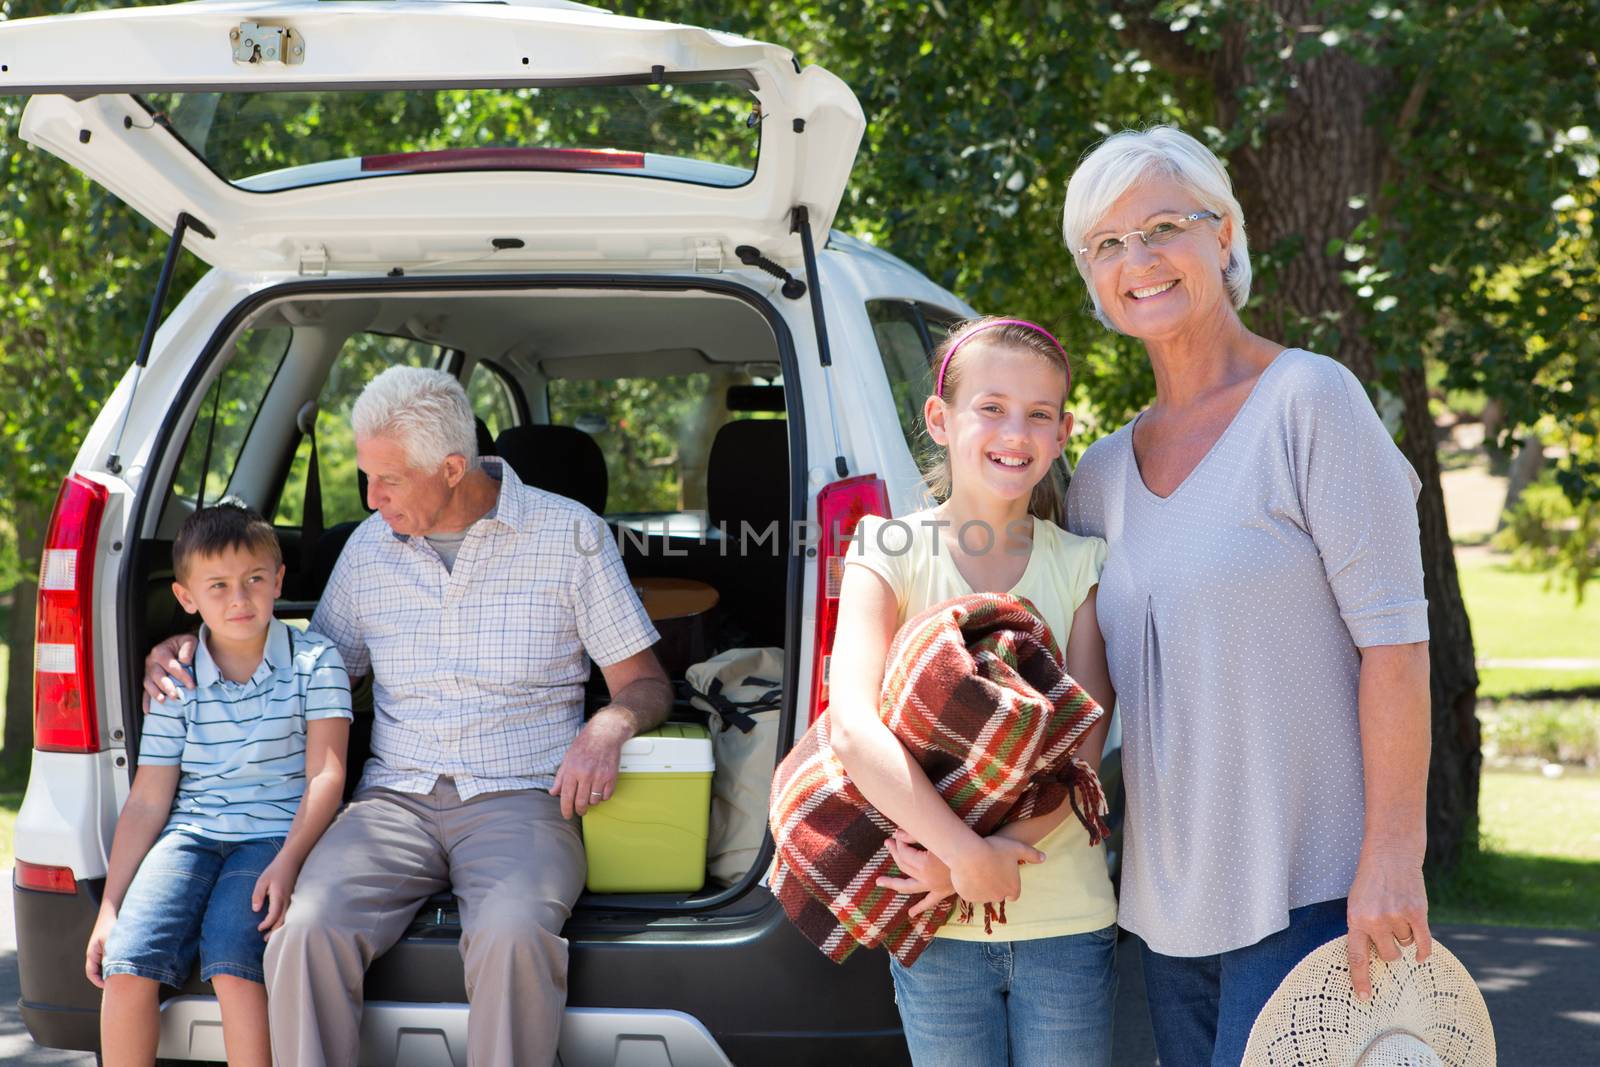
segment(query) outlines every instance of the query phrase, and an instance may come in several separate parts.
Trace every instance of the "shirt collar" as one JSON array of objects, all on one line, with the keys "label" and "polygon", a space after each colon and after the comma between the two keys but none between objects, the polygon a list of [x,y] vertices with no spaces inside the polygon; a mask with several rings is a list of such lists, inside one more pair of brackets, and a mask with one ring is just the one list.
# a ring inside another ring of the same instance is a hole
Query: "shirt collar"
[{"label": "shirt collar", "polygon": [[[274,618],[269,624],[263,658],[250,679],[251,683],[259,683],[272,674],[289,666],[291,659],[291,648],[287,624]],[[209,629],[202,623],[194,661],[194,676],[197,687],[204,688],[216,685],[225,680],[210,652],[208,645]]]},{"label": "shirt collar", "polygon": [[521,530],[533,513],[533,495],[524,491],[525,487],[509,463],[499,457],[487,456],[479,460],[482,469],[499,483],[499,494],[495,511],[490,521],[498,522],[514,531]]}]

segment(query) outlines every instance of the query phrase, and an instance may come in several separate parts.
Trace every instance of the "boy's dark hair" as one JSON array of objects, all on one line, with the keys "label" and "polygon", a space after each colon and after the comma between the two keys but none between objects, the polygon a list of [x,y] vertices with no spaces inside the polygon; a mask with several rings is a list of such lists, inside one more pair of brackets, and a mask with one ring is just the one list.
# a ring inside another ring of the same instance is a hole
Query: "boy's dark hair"
[{"label": "boy's dark hair", "polygon": [[270,553],[276,565],[282,565],[282,553],[275,531],[257,512],[241,504],[226,502],[200,509],[187,518],[180,527],[172,551],[175,576],[179,582],[184,581],[189,562],[196,556],[214,556],[233,548],[244,548],[260,553]]}]

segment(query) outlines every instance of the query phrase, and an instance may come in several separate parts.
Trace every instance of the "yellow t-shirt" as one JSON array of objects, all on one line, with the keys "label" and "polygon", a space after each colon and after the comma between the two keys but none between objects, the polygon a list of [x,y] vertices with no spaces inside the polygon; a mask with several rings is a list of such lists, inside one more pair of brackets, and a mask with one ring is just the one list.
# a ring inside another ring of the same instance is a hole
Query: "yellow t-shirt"
[{"label": "yellow t-shirt", "polygon": [[[1071,816],[1036,845],[1047,860],[1021,867],[1021,896],[1006,905],[1007,923],[992,923],[992,933],[985,935],[982,908],[975,908],[972,922],[961,924],[954,913],[936,935],[974,941],[1013,941],[1080,933],[1101,929],[1116,921],[1116,903],[1102,846],[1090,846],[1087,832],[1075,816]],[[899,606],[897,626],[934,604],[974,593],[941,543],[931,510],[892,520],[870,515],[861,520],[846,563],[863,565],[882,576],[894,592]],[[1108,551],[1105,540],[1075,535],[1047,521],[1035,519],[1032,550],[1024,573],[1009,593],[1028,599],[1040,611],[1064,653],[1074,613],[1098,581]],[[971,550],[981,550],[985,535],[974,528],[962,541]],[[1003,537],[997,530],[993,551],[1002,551]]]}]

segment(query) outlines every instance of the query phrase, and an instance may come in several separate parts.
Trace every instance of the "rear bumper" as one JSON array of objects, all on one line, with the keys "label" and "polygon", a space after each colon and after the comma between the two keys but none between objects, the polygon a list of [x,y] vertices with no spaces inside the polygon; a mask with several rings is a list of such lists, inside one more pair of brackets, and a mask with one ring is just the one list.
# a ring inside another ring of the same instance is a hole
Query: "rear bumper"
[{"label": "rear bumper", "polygon": [[22,1020],[37,1043],[51,1047],[97,1051],[100,995],[84,974],[84,952],[99,909],[103,880],[78,881],[76,893],[69,895],[14,888],[14,901],[17,954],[21,995],[19,1006]]},{"label": "rear bumper", "polygon": [[[675,916],[667,919],[583,911],[570,924],[569,1010],[562,1041],[578,1055],[562,1057],[568,1067],[599,1061],[580,1051],[615,1045],[594,1039],[613,1024],[635,1034],[667,1033],[666,1049],[689,1048],[696,1054],[671,1059],[671,1063],[712,1063],[694,1039],[698,1031],[733,1064],[796,1065],[833,1061],[862,1065],[908,1063],[883,952],[859,953],[843,966],[833,965],[793,929],[765,890],[754,890],[741,913]],[[96,1051],[98,1047],[99,993],[83,975],[83,951],[98,911],[102,882],[84,881],[72,896],[14,889],[23,1021],[36,1042],[51,1047]],[[372,965],[364,988],[369,1002],[383,1007],[364,1028],[363,1061],[384,1063],[402,1032],[427,1031],[433,1043],[464,1063],[465,988],[456,928],[448,926],[414,931]],[[169,1045],[167,1030],[191,1043],[215,1012],[210,987],[193,978],[168,1005],[162,1056],[203,1058],[204,1045]]]}]

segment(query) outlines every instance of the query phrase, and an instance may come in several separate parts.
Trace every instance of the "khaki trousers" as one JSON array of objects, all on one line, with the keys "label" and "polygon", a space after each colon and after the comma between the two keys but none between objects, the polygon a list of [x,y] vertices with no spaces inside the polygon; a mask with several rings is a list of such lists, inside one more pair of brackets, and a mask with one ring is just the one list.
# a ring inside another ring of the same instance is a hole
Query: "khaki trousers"
[{"label": "khaki trousers", "polygon": [[530,1067],[554,1063],[566,993],[568,951],[561,930],[585,882],[585,856],[576,824],[561,817],[559,801],[543,791],[525,790],[485,794],[463,803],[449,778],[440,778],[431,794],[415,795],[380,789],[364,790],[342,811],[308,857],[293,892],[284,925],[271,935],[264,959],[274,1062],[279,1067],[353,1067],[357,1063],[364,973],[371,961],[398,941],[427,897],[449,888],[457,895],[463,933],[460,942],[469,1004],[468,1061],[472,1067]]}]

